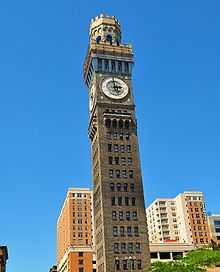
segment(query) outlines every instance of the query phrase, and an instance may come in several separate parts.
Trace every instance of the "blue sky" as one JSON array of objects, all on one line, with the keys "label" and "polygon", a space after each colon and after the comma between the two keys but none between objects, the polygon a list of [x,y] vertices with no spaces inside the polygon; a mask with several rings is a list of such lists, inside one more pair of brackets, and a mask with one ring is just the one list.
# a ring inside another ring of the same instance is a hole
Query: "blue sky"
[{"label": "blue sky", "polygon": [[91,17],[104,13],[115,15],[121,21],[124,42],[132,42],[135,50],[135,65],[133,78],[134,91],[136,100],[139,136],[146,202],[147,205],[157,197],[171,197],[185,190],[199,190],[205,193],[207,204],[207,210],[215,213],[220,212],[219,202],[220,160],[220,109],[219,105],[220,73],[220,38],[219,0],[189,0],[180,1],[170,0],[108,1],[88,0],[74,1],[40,0],[36,1],[22,0],[0,1],[0,17],[1,31],[0,41],[0,192],[0,243],[9,245],[8,272],[47,271],[55,261],[56,220],[62,205],[68,187],[91,186],[90,146],[87,135],[88,113],[88,102],[87,91],[82,79],[82,67],[88,44],[88,30]]}]

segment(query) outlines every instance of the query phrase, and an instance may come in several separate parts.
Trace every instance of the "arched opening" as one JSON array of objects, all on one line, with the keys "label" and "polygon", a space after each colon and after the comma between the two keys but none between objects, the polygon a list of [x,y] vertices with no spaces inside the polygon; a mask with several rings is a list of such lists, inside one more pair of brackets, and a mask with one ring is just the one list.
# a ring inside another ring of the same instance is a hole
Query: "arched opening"
[{"label": "arched opening", "polygon": [[129,120],[126,120],[125,123],[125,128],[128,129],[129,129],[130,123],[129,125]]},{"label": "arched opening", "polygon": [[96,43],[99,44],[101,40],[101,36],[97,36],[96,39]]},{"label": "arched opening", "polygon": [[116,130],[117,126],[117,120],[115,118],[113,121],[113,128],[115,128]]},{"label": "arched opening", "polygon": [[108,41],[112,46],[112,35],[108,34],[106,37],[106,41]]},{"label": "arched opening", "polygon": [[111,120],[110,119],[106,119],[105,122],[105,124],[106,128],[110,128],[111,126]]}]

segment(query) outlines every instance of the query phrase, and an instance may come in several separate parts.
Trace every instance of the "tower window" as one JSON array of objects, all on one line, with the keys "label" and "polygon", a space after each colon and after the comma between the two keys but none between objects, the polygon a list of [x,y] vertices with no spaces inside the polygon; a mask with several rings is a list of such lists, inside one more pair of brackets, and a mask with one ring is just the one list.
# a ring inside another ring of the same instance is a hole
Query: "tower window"
[{"label": "tower window", "polygon": [[125,62],[125,68],[124,66],[125,70],[125,73],[129,73],[129,66],[128,62]]},{"label": "tower window", "polygon": [[114,140],[117,140],[118,136],[118,133],[116,132],[114,132],[113,137]]},{"label": "tower window", "polygon": [[120,60],[118,63],[118,72],[122,72],[122,62]]},{"label": "tower window", "polygon": [[108,71],[109,69],[109,62],[110,61],[106,60],[104,62],[105,71]]},{"label": "tower window", "polygon": [[106,41],[108,41],[112,46],[112,36],[108,34],[106,37]]},{"label": "tower window", "polygon": [[102,70],[102,59],[98,59],[98,70]]},{"label": "tower window", "polygon": [[112,72],[115,72],[116,68],[115,70],[115,61],[112,60],[111,64],[111,68]]},{"label": "tower window", "polygon": [[97,36],[96,39],[96,43],[99,44],[101,40],[101,36]]}]

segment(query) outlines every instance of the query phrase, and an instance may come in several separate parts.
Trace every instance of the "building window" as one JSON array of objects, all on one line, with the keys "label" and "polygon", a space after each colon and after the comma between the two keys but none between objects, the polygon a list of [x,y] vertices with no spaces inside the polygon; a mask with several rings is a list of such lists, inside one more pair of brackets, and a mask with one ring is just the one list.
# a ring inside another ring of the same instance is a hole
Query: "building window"
[{"label": "building window", "polygon": [[121,191],[121,184],[119,183],[117,183],[117,191]]},{"label": "building window", "polygon": [[79,272],[84,272],[84,268],[82,267],[80,267],[79,270]]},{"label": "building window", "polygon": [[109,69],[109,62],[110,61],[106,60],[104,62],[105,71],[108,71]]},{"label": "building window", "polygon": [[127,234],[128,236],[132,236],[132,229],[129,225],[127,228]]},{"label": "building window", "polygon": [[130,140],[130,134],[128,133],[126,133],[125,139],[128,140]]},{"label": "building window", "polygon": [[123,270],[128,270],[128,260],[123,260],[122,262]]},{"label": "building window", "polygon": [[127,152],[131,152],[131,145],[127,145],[126,150],[127,148]]},{"label": "building window", "polygon": [[118,197],[118,205],[121,206],[122,206],[122,197]]},{"label": "building window", "polygon": [[112,178],[113,178],[114,175],[113,170],[114,169],[110,169],[109,172],[109,177]]},{"label": "building window", "polygon": [[114,237],[118,236],[118,228],[119,227],[115,226],[113,228],[113,235]]},{"label": "building window", "polygon": [[83,265],[83,259],[80,259],[79,261],[79,265]]},{"label": "building window", "polygon": [[83,252],[79,252],[78,255],[79,257],[83,257],[84,255],[84,253]]},{"label": "building window", "polygon": [[122,170],[122,176],[123,178],[127,178],[127,171],[126,170]]},{"label": "building window", "polygon": [[135,197],[132,197],[132,206],[135,206],[136,205],[136,201]]},{"label": "building window", "polygon": [[130,215],[130,211],[127,211],[126,214],[126,220],[130,221],[131,217]]},{"label": "building window", "polygon": [[142,261],[141,260],[137,260],[137,269],[140,270],[142,269]]},{"label": "building window", "polygon": [[121,140],[123,140],[123,133],[120,133],[119,138]]},{"label": "building window", "polygon": [[126,243],[121,243],[121,249],[122,253],[126,252]]},{"label": "building window", "polygon": [[117,220],[117,213],[118,212],[114,211],[112,213],[112,220]]},{"label": "building window", "polygon": [[114,132],[113,137],[114,140],[117,140],[118,136],[118,133],[116,132]]},{"label": "building window", "polygon": [[134,183],[131,183],[130,186],[130,191],[132,192],[136,191],[134,189]]},{"label": "building window", "polygon": [[133,170],[129,170],[129,178],[133,178]]},{"label": "building window", "polygon": [[122,72],[122,62],[120,60],[118,63],[118,72]]},{"label": "building window", "polygon": [[108,152],[112,152],[112,144],[108,144]]},{"label": "building window", "polygon": [[116,170],[115,172],[116,174],[116,178],[120,178],[120,170]]},{"label": "building window", "polygon": [[123,211],[119,211],[119,219],[120,221],[124,220],[123,216],[124,217],[123,215]]},{"label": "building window", "polygon": [[120,226],[120,236],[125,236],[125,233],[124,226]]},{"label": "building window", "polygon": [[115,72],[116,69],[115,66],[116,68],[115,61],[112,60],[111,63],[111,68],[112,72]]},{"label": "building window", "polygon": [[138,226],[135,226],[134,229],[134,234],[135,236],[139,236],[139,231]]},{"label": "building window", "polygon": [[112,165],[113,163],[113,157],[109,157],[109,164]]},{"label": "building window", "polygon": [[125,150],[125,146],[124,145],[120,145],[120,151],[123,153]]},{"label": "building window", "polygon": [[125,64],[125,68],[124,66],[125,70],[125,73],[129,73],[129,66],[128,62],[123,63]]},{"label": "building window", "polygon": [[107,139],[111,139],[111,134],[112,133],[108,132],[107,131],[106,136]]},{"label": "building window", "polygon": [[118,148],[118,144],[114,144],[114,152],[118,152],[119,151]]},{"label": "building window", "polygon": [[128,159],[128,165],[131,165],[132,163],[132,158],[130,156]]},{"label": "building window", "polygon": [[132,253],[133,251],[133,243],[128,243],[128,252]]},{"label": "building window", "polygon": [[111,198],[112,206],[115,206],[116,205],[116,201],[115,197],[113,197]]},{"label": "building window", "polygon": [[139,253],[141,252],[141,244],[140,243],[136,243],[136,252]]},{"label": "building window", "polygon": [[118,243],[114,243],[113,249],[115,253],[118,253],[119,251],[119,244]]},{"label": "building window", "polygon": [[119,157],[115,157],[115,164],[118,165],[119,165]]},{"label": "building window", "polygon": [[125,205],[128,206],[129,206],[129,197],[125,197]]},{"label": "building window", "polygon": [[137,220],[137,211],[133,211],[132,218],[133,216],[133,220]]},{"label": "building window", "polygon": [[122,165],[125,165],[126,163],[126,158],[124,157],[122,157],[121,160]]},{"label": "building window", "polygon": [[[98,70],[102,70],[102,60],[100,59],[98,59]],[[100,35],[99,37],[101,38]]]},{"label": "building window", "polygon": [[115,189],[115,184],[114,183],[110,183],[110,187],[111,191],[114,191]]},{"label": "building window", "polygon": [[128,190],[128,184],[126,183],[125,182],[123,186],[124,188],[124,192],[127,192]]}]

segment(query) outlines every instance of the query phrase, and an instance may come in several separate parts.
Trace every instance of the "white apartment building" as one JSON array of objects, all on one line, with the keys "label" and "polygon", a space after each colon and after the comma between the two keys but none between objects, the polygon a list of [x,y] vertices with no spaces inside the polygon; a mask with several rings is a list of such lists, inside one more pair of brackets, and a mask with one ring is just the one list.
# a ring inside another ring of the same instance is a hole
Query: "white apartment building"
[{"label": "white apartment building", "polygon": [[149,237],[150,243],[179,243],[192,244],[196,246],[200,246],[209,243],[210,239],[208,229],[207,218],[205,208],[204,196],[202,192],[185,192],[180,194],[174,198],[160,198],[155,200],[146,210],[146,214],[147,218],[148,226]]}]

